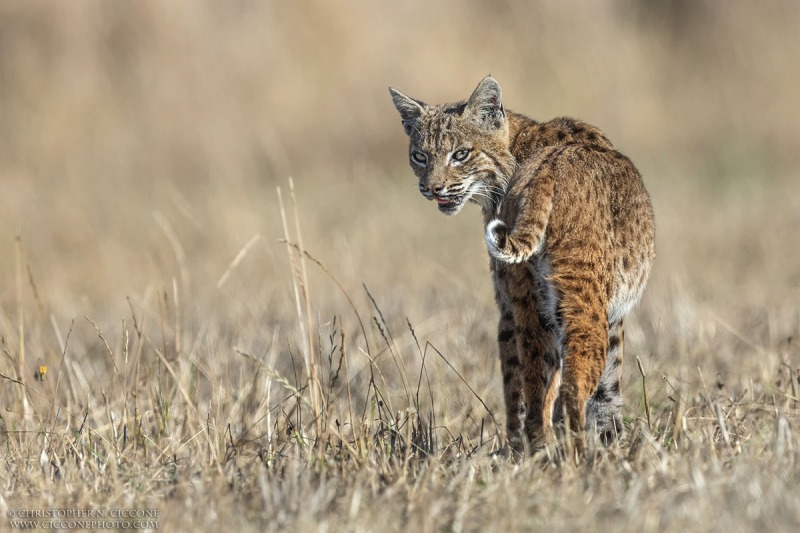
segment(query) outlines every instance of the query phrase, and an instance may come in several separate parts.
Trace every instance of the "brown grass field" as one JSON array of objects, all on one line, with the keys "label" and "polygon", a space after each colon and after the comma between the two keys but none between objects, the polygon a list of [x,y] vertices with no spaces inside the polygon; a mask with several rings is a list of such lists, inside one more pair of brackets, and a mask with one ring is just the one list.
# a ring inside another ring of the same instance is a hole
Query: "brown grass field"
[{"label": "brown grass field", "polygon": [[[0,531],[20,526],[11,518],[36,518],[36,510],[99,511],[116,527],[232,531],[797,531],[800,527],[800,52],[800,3],[779,1],[425,2],[137,2],[8,0],[0,4],[0,349]],[[406,161],[406,140],[386,89],[390,85],[433,103],[463,98],[489,72],[501,82],[507,107],[541,119],[570,114],[596,124],[640,167],[655,204],[658,258],[645,298],[626,323],[625,439],[590,462],[514,460],[492,455],[504,443],[501,381],[495,343],[496,316],[478,208],[447,219],[421,197]],[[136,510],[127,522],[111,511]]]}]

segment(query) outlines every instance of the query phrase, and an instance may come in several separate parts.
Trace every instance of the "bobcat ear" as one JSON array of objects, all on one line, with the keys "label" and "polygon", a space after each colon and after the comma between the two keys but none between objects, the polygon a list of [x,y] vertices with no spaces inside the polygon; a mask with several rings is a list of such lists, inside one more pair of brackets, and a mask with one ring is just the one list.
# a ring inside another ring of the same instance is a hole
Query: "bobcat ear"
[{"label": "bobcat ear", "polygon": [[502,102],[502,94],[501,89],[497,81],[488,75],[478,85],[467,102],[464,114],[473,116],[480,124],[490,129],[498,129],[502,127],[504,122],[505,114]]},{"label": "bobcat ear", "polygon": [[400,114],[406,135],[410,135],[417,121],[426,107],[425,103],[407,96],[391,87],[389,89],[394,105]]}]

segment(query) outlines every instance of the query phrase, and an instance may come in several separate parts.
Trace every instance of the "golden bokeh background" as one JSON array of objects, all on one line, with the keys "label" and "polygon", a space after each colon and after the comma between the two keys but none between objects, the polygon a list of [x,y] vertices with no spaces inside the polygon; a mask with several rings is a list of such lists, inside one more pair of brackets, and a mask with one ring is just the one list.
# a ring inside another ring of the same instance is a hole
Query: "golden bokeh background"
[{"label": "golden bokeh background", "polygon": [[[541,119],[567,114],[601,125],[623,151],[640,164],[653,191],[678,177],[691,187],[689,194],[709,191],[710,212],[716,197],[733,184],[760,190],[795,183],[774,181],[796,173],[800,132],[796,34],[799,8],[792,2],[715,2],[622,0],[602,2],[247,2],[4,2],[0,9],[0,178],[0,241],[8,254],[15,232],[22,235],[42,283],[69,296],[90,295],[99,277],[134,291],[156,273],[166,274],[147,245],[160,237],[151,213],[159,211],[174,228],[190,255],[207,253],[211,245],[226,257],[256,233],[273,237],[275,187],[293,176],[300,190],[305,224],[340,233],[356,218],[384,211],[397,201],[409,202],[408,220],[373,237],[378,241],[409,230],[405,226],[430,207],[417,199],[405,161],[405,141],[386,92],[388,84],[433,103],[463,98],[489,72],[503,84],[507,106]],[[451,220],[439,220],[426,230],[432,239]],[[677,208],[656,198],[663,211]],[[73,269],[93,282],[77,280]]]}]

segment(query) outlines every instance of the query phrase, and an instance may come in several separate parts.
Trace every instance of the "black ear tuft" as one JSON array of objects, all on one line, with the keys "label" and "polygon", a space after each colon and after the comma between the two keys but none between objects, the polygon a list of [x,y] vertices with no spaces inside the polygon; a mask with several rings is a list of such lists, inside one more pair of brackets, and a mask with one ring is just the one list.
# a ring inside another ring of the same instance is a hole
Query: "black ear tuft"
[{"label": "black ear tuft", "polygon": [[472,115],[481,125],[490,129],[498,129],[502,127],[504,123],[505,114],[502,102],[502,91],[497,81],[490,76],[488,76],[481,81],[473,92],[466,104],[465,115]]},{"label": "black ear tuft", "polygon": [[426,104],[420,101],[407,96],[399,91],[390,87],[389,89],[394,105],[401,116],[403,126],[406,134],[410,134],[424,110]]}]

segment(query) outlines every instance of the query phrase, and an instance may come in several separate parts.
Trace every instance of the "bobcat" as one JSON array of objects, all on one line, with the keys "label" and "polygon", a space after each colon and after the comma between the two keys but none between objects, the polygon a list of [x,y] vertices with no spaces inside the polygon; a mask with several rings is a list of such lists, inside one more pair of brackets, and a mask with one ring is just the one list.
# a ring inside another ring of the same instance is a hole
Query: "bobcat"
[{"label": "bobcat", "polygon": [[597,436],[607,446],[623,433],[621,382],[624,318],[642,296],[654,258],[654,219],[650,199],[638,171],[627,157],[618,152],[598,128],[571,118],[558,118],[542,123],[504,108],[499,84],[491,76],[482,80],[467,101],[431,106],[389,88],[410,143],[410,165],[419,179],[419,191],[446,215],[456,215],[468,201],[481,205],[499,316],[498,338],[507,418],[507,436],[511,449],[537,451],[555,437],[554,426],[566,414],[569,428],[577,437],[578,453],[586,449],[585,436]]}]

